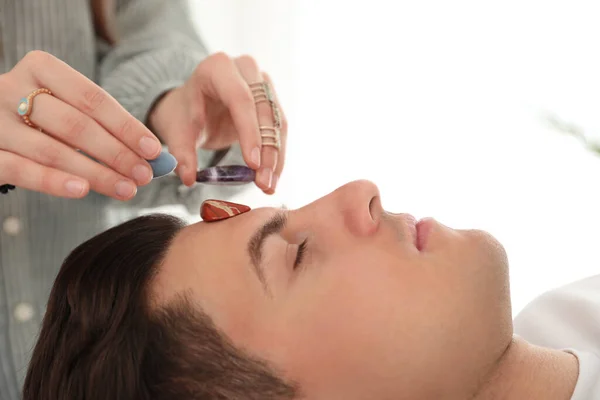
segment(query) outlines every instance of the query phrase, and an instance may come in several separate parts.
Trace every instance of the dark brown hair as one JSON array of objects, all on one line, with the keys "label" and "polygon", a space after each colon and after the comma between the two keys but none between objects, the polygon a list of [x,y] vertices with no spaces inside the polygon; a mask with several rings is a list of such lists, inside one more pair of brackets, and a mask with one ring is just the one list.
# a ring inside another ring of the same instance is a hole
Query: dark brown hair
[{"label": "dark brown hair", "polygon": [[296,389],[277,375],[267,363],[249,356],[235,346],[215,326],[210,318],[193,304],[183,292],[177,300],[161,305],[152,304],[150,286],[173,239],[184,225],[180,219],[164,215],[150,215],[134,219],[98,235],[76,248],[64,262],[53,286],[39,337],[28,370],[23,390],[24,400],[72,400],[179,399],[295,399]]}]

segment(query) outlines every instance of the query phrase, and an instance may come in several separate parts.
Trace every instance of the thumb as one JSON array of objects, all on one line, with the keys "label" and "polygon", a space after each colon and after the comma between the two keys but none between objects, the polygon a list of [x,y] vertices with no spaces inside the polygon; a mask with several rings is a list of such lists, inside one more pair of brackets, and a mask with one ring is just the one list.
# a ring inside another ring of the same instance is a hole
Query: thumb
[{"label": "thumb", "polygon": [[181,90],[177,99],[174,98],[170,105],[167,119],[164,122],[161,136],[168,148],[170,153],[176,158],[178,164],[175,171],[182,181],[187,186],[192,186],[196,180],[196,172],[198,163],[197,158],[197,139],[202,131],[204,126],[204,117],[203,107],[193,106],[193,110],[185,106],[185,104],[194,104],[198,102],[187,101],[185,91]]},{"label": "thumb", "polygon": [[192,127],[194,126],[190,124],[175,131],[174,132],[166,143],[169,149],[169,152],[176,158],[178,165],[175,171],[186,186],[191,186],[196,182],[197,158],[196,145],[197,131]]}]

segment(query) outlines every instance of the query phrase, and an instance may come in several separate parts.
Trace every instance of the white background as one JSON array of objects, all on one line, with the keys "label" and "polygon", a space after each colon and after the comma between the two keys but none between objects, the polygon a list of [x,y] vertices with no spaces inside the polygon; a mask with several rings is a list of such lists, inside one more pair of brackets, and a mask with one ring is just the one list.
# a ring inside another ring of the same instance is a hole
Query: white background
[{"label": "white background", "polygon": [[285,204],[297,208],[352,180],[366,177],[379,185],[385,209],[411,213],[417,217],[431,216],[455,228],[482,228],[492,233],[505,245],[510,258],[514,314],[542,291],[600,272],[600,181],[600,157],[587,152],[576,139],[548,127],[544,116],[550,114],[578,127],[589,137],[600,137],[600,59],[598,51],[600,39],[599,8],[596,1],[395,1],[373,0],[366,2],[322,0],[194,0],[199,29],[213,51],[223,50],[232,55],[251,54],[272,76],[290,123],[287,165],[276,196],[269,197],[254,190],[237,199],[254,207]]}]

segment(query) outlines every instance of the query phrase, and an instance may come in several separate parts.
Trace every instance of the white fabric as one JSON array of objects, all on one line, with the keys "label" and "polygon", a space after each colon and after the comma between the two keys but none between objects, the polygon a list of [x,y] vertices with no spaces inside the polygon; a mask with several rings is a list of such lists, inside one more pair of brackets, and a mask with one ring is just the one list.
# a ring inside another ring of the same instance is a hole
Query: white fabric
[{"label": "white fabric", "polygon": [[536,345],[568,351],[578,357],[580,366],[580,372],[577,385],[571,400],[600,400],[600,274],[548,292],[542,295],[530,303],[514,320],[515,333],[531,343]]}]

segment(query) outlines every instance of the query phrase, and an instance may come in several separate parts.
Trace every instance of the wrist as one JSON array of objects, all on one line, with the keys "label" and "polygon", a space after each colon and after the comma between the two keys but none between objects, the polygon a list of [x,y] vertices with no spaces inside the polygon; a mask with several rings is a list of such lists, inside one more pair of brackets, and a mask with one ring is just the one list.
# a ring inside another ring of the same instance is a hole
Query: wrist
[{"label": "wrist", "polygon": [[176,92],[179,88],[168,90],[159,95],[153,103],[148,114],[146,125],[163,143],[165,139],[164,135],[171,107],[172,100]]}]

